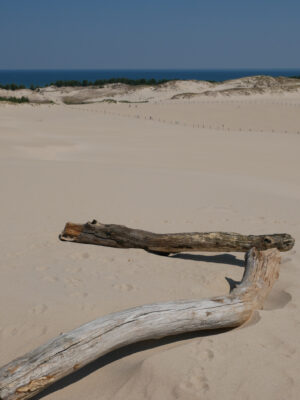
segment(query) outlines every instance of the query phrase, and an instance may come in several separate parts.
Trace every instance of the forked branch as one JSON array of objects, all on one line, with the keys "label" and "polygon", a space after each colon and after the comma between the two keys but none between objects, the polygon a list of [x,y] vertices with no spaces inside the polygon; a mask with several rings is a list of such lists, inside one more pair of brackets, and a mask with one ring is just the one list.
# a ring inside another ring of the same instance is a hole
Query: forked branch
[{"label": "forked branch", "polygon": [[13,361],[0,369],[0,400],[17,400],[30,398],[61,378],[80,368],[111,351],[126,345],[148,339],[155,339],[187,332],[236,327],[242,324],[249,319],[253,311],[262,307],[265,298],[279,274],[280,255],[277,249],[273,249],[260,252],[253,248],[245,256],[245,271],[241,283],[227,296],[201,300],[178,301],[158,304],[146,305],[111,314],[86,324],[70,332],[61,335],[42,346]]}]

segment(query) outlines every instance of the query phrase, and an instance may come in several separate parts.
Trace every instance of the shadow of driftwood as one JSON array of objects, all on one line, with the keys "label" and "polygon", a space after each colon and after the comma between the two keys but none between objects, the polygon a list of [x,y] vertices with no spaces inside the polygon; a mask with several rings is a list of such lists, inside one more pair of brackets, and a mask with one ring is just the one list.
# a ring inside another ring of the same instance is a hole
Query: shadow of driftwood
[{"label": "shadow of driftwood", "polygon": [[63,378],[32,398],[32,400],[39,400],[50,394],[62,389],[84,378],[95,371],[102,368],[111,363],[135,353],[151,349],[168,344],[180,341],[183,341],[195,338],[205,337],[219,334],[230,331],[231,329],[221,329],[219,330],[214,330],[203,332],[196,332],[181,334],[182,335],[170,336],[162,339],[154,340],[149,340],[138,343],[132,344],[111,352],[101,357],[77,371]]},{"label": "shadow of driftwood", "polygon": [[194,254],[184,253],[180,253],[178,254],[172,255],[169,257],[176,258],[187,260],[198,261],[216,263],[224,264],[228,264],[236,266],[244,267],[244,260],[237,259],[235,255],[224,253],[225,254],[211,255],[204,255]]},{"label": "shadow of driftwood", "polygon": [[225,278],[228,283],[230,288],[230,292],[236,288],[236,287],[240,282],[241,281],[236,281],[228,277],[225,277]]}]

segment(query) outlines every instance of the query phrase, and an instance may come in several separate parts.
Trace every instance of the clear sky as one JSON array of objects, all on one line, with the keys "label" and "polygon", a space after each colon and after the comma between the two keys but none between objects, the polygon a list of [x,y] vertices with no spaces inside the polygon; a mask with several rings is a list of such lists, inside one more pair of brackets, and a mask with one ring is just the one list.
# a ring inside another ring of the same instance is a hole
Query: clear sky
[{"label": "clear sky", "polygon": [[174,69],[270,68],[300,68],[300,0],[118,0],[0,0],[0,69],[70,69],[133,69],[170,68]]}]

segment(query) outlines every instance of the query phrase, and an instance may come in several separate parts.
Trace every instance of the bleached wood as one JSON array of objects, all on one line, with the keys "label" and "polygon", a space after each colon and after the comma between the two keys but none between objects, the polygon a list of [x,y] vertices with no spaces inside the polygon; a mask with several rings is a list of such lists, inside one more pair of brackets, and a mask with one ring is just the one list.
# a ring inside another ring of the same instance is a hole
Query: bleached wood
[{"label": "bleached wood", "polygon": [[253,311],[262,307],[265,298],[274,282],[278,278],[280,258],[278,250],[273,249],[260,252],[253,248],[246,254],[244,275],[240,284],[229,295],[202,300],[178,301],[158,304],[146,305],[108,315],[86,324],[68,333],[63,334],[42,346],[11,362],[0,369],[0,400],[17,400],[30,398],[61,378],[82,367],[101,356],[113,350],[132,343],[148,339],[155,339],[186,332],[235,327],[240,325],[249,319]]},{"label": "bleached wood", "polygon": [[288,234],[250,235],[242,235],[237,233],[227,232],[207,232],[201,233],[197,232],[189,233],[159,234],[137,229],[132,229],[121,225],[109,224],[104,224],[94,221],[82,224],[67,223],[60,237],[61,240],[119,248],[138,248],[153,252],[166,254],[187,251],[205,251],[209,252],[214,251],[245,252],[254,247],[260,250],[265,250],[271,248],[276,248],[281,251],[286,251],[291,249],[294,244],[294,239]]}]

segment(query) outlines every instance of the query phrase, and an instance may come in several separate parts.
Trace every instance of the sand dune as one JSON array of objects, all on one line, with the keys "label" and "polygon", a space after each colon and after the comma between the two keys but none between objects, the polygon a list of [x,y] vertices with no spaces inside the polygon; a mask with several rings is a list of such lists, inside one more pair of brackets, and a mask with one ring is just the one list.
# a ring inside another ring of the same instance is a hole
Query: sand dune
[{"label": "sand dune", "polygon": [[[202,399],[297,400],[299,391],[300,279],[298,245],[300,238],[300,161],[299,157],[300,91],[283,91],[279,80],[265,80],[247,78],[220,84],[185,82],[169,83],[160,88],[138,88],[134,90],[119,86],[102,89],[41,89],[36,98],[50,99],[61,104],[38,105],[18,105],[0,104],[0,181],[1,185],[0,280],[0,361],[1,365],[66,331],[105,314],[141,304],[171,300],[208,297],[229,292],[229,284],[225,277],[239,281],[243,272],[243,254],[184,254],[163,258],[138,250],[122,250],[59,242],[58,235],[67,220],[82,222],[95,218],[106,223],[117,223],[158,232],[227,230],[253,234],[287,232],[296,237],[296,247],[283,255],[281,274],[263,310],[256,313],[248,324],[239,329],[216,335],[193,335],[136,345],[110,354],[49,390],[39,398],[62,400],[130,399],[143,400],[179,399],[186,400]],[[80,96],[88,102],[110,97],[133,100],[148,99],[148,104],[111,103],[62,105],[63,96]],[[170,100],[176,93],[218,91],[217,97]],[[222,90],[243,90],[255,91],[247,96],[232,94],[228,97],[218,93]],[[257,95],[255,85],[259,86],[265,93]],[[285,86],[291,81],[282,78]]]},{"label": "sand dune", "polygon": [[130,86],[123,84],[107,84],[103,88],[91,87],[81,87],[77,88],[67,87],[58,88],[54,87],[41,88],[34,91],[26,89],[20,90],[13,92],[6,90],[0,89],[0,96],[6,96],[15,95],[16,97],[27,96],[32,102],[43,103],[48,102],[74,104],[101,102],[111,100],[122,102],[152,102],[182,99],[193,99],[209,97],[223,98],[224,97],[260,95],[280,95],[284,96],[288,93],[295,93],[298,99],[300,88],[300,80],[291,78],[281,77],[276,78],[268,76],[255,76],[226,81],[218,83],[212,83],[205,81],[172,81],[155,86]]}]

